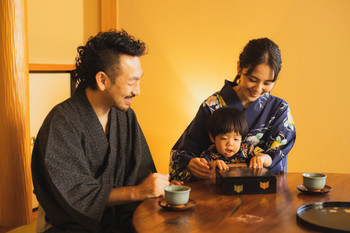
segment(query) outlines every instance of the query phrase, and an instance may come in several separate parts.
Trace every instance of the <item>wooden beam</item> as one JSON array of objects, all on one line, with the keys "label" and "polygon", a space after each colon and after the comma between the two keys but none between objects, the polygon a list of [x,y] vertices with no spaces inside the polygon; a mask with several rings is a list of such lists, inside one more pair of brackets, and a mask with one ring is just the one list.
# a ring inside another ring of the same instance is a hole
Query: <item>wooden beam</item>
[{"label": "wooden beam", "polygon": [[40,71],[38,72],[47,71],[65,71],[69,72],[75,69],[75,65],[65,64],[29,64],[29,71],[31,72]]},{"label": "wooden beam", "polygon": [[0,41],[0,68],[1,72],[0,91],[0,155],[0,225],[5,226],[18,226],[28,224],[32,221],[32,188],[30,162],[31,159],[29,109],[29,86],[28,63],[27,29],[26,0],[0,0],[0,7],[1,22],[0,31],[1,36]]},{"label": "wooden beam", "polygon": [[111,29],[117,29],[117,0],[102,0],[100,1],[101,7],[101,11],[100,15],[101,19],[101,30],[103,31],[107,31]]}]

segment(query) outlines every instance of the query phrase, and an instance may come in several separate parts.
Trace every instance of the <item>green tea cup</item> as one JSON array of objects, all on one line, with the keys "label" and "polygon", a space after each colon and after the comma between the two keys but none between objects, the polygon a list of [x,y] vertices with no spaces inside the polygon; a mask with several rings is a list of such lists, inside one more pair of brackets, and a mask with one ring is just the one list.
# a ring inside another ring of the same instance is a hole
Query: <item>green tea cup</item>
[{"label": "green tea cup", "polygon": [[187,203],[188,202],[191,188],[187,186],[176,185],[172,185],[164,188],[165,194],[165,200],[168,204],[173,205],[183,205]]},{"label": "green tea cup", "polygon": [[326,181],[326,175],[321,173],[303,173],[303,184],[306,188],[307,190],[314,191],[318,191],[325,187]]}]

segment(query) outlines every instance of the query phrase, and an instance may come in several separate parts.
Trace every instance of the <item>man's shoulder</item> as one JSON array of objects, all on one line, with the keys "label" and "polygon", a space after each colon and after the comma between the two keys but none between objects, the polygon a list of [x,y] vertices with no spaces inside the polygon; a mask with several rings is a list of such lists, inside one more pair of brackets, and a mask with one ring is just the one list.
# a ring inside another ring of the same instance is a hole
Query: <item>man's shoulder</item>
[{"label": "man's shoulder", "polygon": [[74,112],[75,112],[77,108],[76,107],[73,103],[72,98],[69,98],[56,105],[51,111],[54,114],[58,114],[70,115]]},{"label": "man's shoulder", "polygon": [[54,124],[62,124],[62,122],[70,122],[71,125],[75,125],[79,124],[79,121],[81,121],[81,117],[79,117],[77,106],[76,104],[73,104],[72,97],[71,97],[54,106],[47,115],[45,119],[44,118],[43,126],[49,127],[49,128]]}]

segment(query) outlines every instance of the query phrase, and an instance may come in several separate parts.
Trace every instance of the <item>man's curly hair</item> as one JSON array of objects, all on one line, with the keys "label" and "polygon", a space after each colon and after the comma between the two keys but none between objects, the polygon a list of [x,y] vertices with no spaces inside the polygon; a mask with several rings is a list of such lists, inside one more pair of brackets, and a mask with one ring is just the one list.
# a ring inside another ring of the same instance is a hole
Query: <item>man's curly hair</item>
[{"label": "man's curly hair", "polygon": [[134,56],[143,56],[146,52],[146,47],[144,42],[137,40],[132,36],[128,34],[125,30],[111,30],[106,32],[99,32],[95,37],[90,37],[85,46],[79,46],[77,49],[78,54],[75,60],[76,69],[73,71],[72,76],[74,82],[79,85],[77,89],[82,90],[88,87],[95,89],[97,88],[95,76],[99,71],[105,72],[112,80],[114,82],[113,78],[118,76],[119,68],[119,61],[120,55],[124,54]]}]

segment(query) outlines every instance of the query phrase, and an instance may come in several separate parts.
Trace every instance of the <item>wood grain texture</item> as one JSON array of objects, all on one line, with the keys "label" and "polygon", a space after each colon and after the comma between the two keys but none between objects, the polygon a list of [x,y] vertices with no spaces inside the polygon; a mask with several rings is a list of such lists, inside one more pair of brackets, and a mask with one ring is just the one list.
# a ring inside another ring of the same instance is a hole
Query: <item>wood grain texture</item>
[{"label": "wood grain texture", "polygon": [[196,206],[192,209],[182,212],[167,211],[158,205],[159,198],[148,199],[141,203],[134,213],[133,221],[136,231],[142,233],[153,232],[151,233],[164,232],[242,232],[246,233],[253,232],[267,232],[271,233],[290,232],[318,232],[297,223],[296,216],[297,210],[300,206],[317,202],[336,201],[350,201],[350,174],[327,174],[327,184],[334,188],[330,193],[322,195],[307,195],[303,194],[297,189],[297,185],[302,183],[302,173],[290,173],[286,174],[277,175],[277,194],[222,195],[220,190],[215,183],[215,180],[207,181],[194,182],[186,184],[192,188],[189,198],[196,202]]},{"label": "wood grain texture", "polygon": [[107,31],[111,29],[117,29],[117,0],[101,0],[100,3],[100,7],[101,11],[100,15],[101,19],[101,30],[103,31]]},{"label": "wood grain texture", "polygon": [[30,223],[32,214],[32,185],[30,167],[30,150],[29,127],[29,101],[28,66],[26,15],[26,0],[0,0],[0,14],[1,18],[0,23],[1,36],[0,43],[0,69],[1,73],[0,84],[0,156],[1,160],[0,165],[0,225],[5,226],[17,226]]}]

